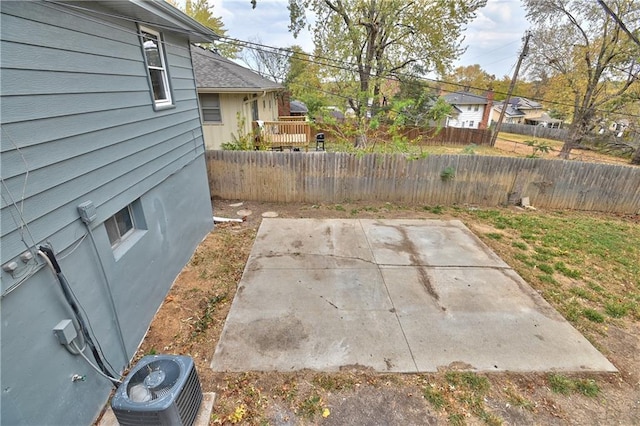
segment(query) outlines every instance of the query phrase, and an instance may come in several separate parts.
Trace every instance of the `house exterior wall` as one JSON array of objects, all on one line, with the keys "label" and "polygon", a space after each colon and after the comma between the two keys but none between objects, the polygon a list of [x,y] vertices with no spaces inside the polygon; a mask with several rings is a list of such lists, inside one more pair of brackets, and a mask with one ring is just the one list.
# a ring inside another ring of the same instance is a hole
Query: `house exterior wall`
[{"label": "house exterior wall", "polygon": [[[447,123],[447,127],[469,128],[473,128],[477,129],[482,120],[485,105],[480,104],[478,105],[456,105],[456,107],[462,111],[457,117],[450,118]],[[475,111],[476,106],[479,110]],[[473,121],[472,125],[469,124]]]},{"label": "house exterior wall", "polygon": [[[537,118],[541,117],[544,111],[545,110],[541,109],[519,109],[524,115],[524,117],[509,117],[505,116],[504,121],[506,123],[524,123],[526,119]],[[496,122],[499,120],[500,111],[492,108],[491,117],[491,121]]]},{"label": "house exterior wall", "polygon": [[521,110],[525,115],[524,119],[523,117],[523,123],[525,121],[524,120],[531,119],[540,118],[544,112],[545,111],[541,108],[539,109],[521,109]]},{"label": "house exterior wall", "polygon": [[[175,33],[163,32],[174,107],[155,111],[135,22],[41,2],[0,2],[1,6],[1,163],[2,189],[1,211],[2,265],[15,261],[18,267],[13,275],[2,271],[1,317],[2,321],[2,424],[90,424],[100,412],[112,387],[79,356],[71,355],[51,332],[58,322],[74,317],[53,274],[36,254],[36,247],[49,243],[57,254],[61,268],[90,321],[96,338],[112,367],[120,373],[133,356],[170,285],[213,224],[204,159],[204,150],[196,92],[187,38]],[[140,216],[134,238],[127,239],[115,253],[107,236],[104,221],[134,201]],[[77,205],[91,200],[96,208],[96,219],[89,224],[91,235],[79,216]],[[112,293],[125,347],[120,344],[114,311],[109,302],[108,287]],[[27,251],[35,257],[25,263],[18,256]],[[99,3],[83,2],[81,7],[100,8]],[[84,376],[84,381],[71,381],[74,374]]]},{"label": "house exterior wall", "polygon": [[[505,123],[519,124],[524,122],[524,117],[510,117],[505,114],[503,121]],[[490,123],[492,122],[496,122],[499,120],[500,112],[499,110],[493,109],[492,108],[490,119]]]},{"label": "house exterior wall", "polygon": [[[278,106],[276,96],[276,92],[269,92],[262,96],[259,95],[253,99],[253,94],[247,93],[219,93],[222,123],[203,123],[203,131],[206,149],[211,150],[222,149],[222,143],[233,142],[233,137],[238,135],[238,114],[244,118],[244,132],[248,134],[252,129],[251,124],[252,120],[251,107],[253,100],[257,100],[259,119],[265,121],[273,121],[278,119]],[[249,98],[246,102],[243,100]]]}]

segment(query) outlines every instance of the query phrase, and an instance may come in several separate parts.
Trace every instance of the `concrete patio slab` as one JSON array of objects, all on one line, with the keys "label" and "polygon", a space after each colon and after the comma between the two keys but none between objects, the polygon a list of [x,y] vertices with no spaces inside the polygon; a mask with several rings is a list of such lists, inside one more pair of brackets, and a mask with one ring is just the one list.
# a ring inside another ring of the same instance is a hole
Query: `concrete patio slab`
[{"label": "concrete patio slab", "polygon": [[615,367],[496,255],[459,221],[417,220],[363,220],[263,219],[211,364],[216,371],[288,371],[305,369],[333,371],[351,367],[367,368],[385,372],[428,372],[451,368],[481,371],[616,371]]},{"label": "concrete patio slab", "polygon": [[485,245],[478,240],[473,235],[460,221],[454,220],[449,221],[431,220],[359,220],[375,257],[375,262],[379,265],[414,265],[437,266],[468,266],[507,267],[509,266]]}]

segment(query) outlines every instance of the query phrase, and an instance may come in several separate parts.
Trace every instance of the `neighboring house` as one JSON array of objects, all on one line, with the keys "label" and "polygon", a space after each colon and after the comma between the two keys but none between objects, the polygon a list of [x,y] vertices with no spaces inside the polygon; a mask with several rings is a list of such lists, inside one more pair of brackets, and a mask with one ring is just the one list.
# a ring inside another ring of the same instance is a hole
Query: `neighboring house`
[{"label": "neighboring house", "polygon": [[443,99],[453,107],[453,114],[446,118],[445,127],[469,128],[476,129],[483,129],[488,127],[488,118],[494,93],[490,92],[486,96],[482,96],[463,91],[448,94],[443,96]]},{"label": "neighboring house", "polygon": [[[541,118],[545,112],[542,105],[538,102],[521,97],[513,97],[509,99],[508,106],[503,119],[504,123],[526,124],[535,125],[539,123]],[[504,102],[496,102],[494,105],[491,116],[491,122],[497,122],[499,118]]]},{"label": "neighboring house", "polygon": [[252,130],[252,122],[257,120],[268,121],[275,121],[278,117],[278,106],[277,95],[284,87],[263,77],[258,74],[231,61],[212,51],[196,46],[191,46],[191,50],[196,78],[198,94],[203,121],[203,128],[205,144],[208,150],[221,149],[223,143],[232,142],[234,137],[242,137],[240,133],[249,134]]},{"label": "neighboring house", "polygon": [[[505,111],[503,118],[503,123],[514,124],[523,124],[525,116],[523,112],[513,107],[509,102]],[[496,123],[499,119],[501,113],[504,106],[504,102],[500,102],[495,104],[492,109],[491,122]]]},{"label": "neighboring house", "polygon": [[626,119],[616,119],[618,120],[612,122],[609,127],[609,130],[614,133],[617,137],[622,137],[627,129],[629,129],[630,123],[630,121]]},{"label": "neighboring house", "polygon": [[[214,41],[215,34],[165,2],[131,1],[53,2],[0,1],[2,57],[0,74],[1,152],[1,337],[1,424],[12,425],[61,424],[93,424],[112,391],[111,382],[98,374],[78,353],[74,345],[95,364],[102,363],[118,377],[128,366],[172,283],[213,225],[196,88],[189,48],[190,43]],[[98,357],[77,334],[73,304],[90,323],[89,334],[103,352]],[[64,277],[55,275],[38,250],[52,250],[73,295],[63,295]],[[63,346],[52,330],[60,328]]]},{"label": "neighboring house", "polygon": [[538,117],[531,117],[526,120],[526,124],[545,127],[552,128],[560,128],[564,120],[551,118],[548,113],[544,112]]}]

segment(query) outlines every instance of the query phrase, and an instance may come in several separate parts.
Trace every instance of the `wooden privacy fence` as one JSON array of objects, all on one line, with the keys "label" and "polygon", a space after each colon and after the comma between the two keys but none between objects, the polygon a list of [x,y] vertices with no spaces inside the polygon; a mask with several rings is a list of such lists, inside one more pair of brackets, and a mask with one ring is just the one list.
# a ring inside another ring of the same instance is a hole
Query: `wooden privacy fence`
[{"label": "wooden privacy fence", "polygon": [[461,128],[447,127],[442,128],[438,131],[434,128],[426,129],[414,128],[408,129],[407,136],[411,139],[420,138],[421,143],[426,144],[436,144],[459,145],[465,146],[470,144],[490,146],[491,142],[492,131],[488,129],[467,129]]},{"label": "wooden privacy fence", "polygon": [[486,206],[504,205],[513,200],[529,197],[533,206],[550,209],[569,209],[640,214],[640,168],[636,167],[541,159],[463,155],[433,155],[423,159],[410,160],[401,155],[329,153],[322,152],[206,151],[211,197],[272,202],[338,203],[347,200],[360,201],[379,201],[425,205],[437,205],[472,204]]},{"label": "wooden privacy fence", "polygon": [[540,126],[509,123],[503,123],[501,126],[501,132],[511,133],[531,136],[533,138],[542,138],[563,141],[568,137],[568,130],[566,129],[548,128]]},{"label": "wooden privacy fence", "polygon": [[[425,128],[406,126],[399,132],[411,140],[415,140],[424,145],[462,145],[464,146],[473,144],[478,145],[491,146],[491,141],[492,131],[488,129],[455,128],[451,127],[443,128],[436,130],[436,128]],[[313,133],[325,132],[327,143],[335,141],[337,133],[334,126],[320,123],[314,125]],[[387,126],[382,126],[377,129],[368,131],[368,137],[374,138],[378,135],[384,135],[388,139],[389,132]]]}]

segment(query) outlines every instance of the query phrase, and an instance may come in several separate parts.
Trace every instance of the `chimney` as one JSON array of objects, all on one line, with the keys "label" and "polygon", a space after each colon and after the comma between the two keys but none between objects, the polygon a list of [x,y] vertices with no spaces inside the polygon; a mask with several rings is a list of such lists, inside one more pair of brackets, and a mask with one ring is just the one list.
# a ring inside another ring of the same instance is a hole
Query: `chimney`
[{"label": "chimney", "polygon": [[290,91],[283,91],[278,94],[278,116],[280,117],[287,116],[291,116],[290,105]]},{"label": "chimney", "polygon": [[486,95],[487,99],[487,103],[483,112],[482,120],[479,125],[479,129],[487,129],[489,125],[489,121],[493,104],[494,94],[493,90],[489,90]]}]

